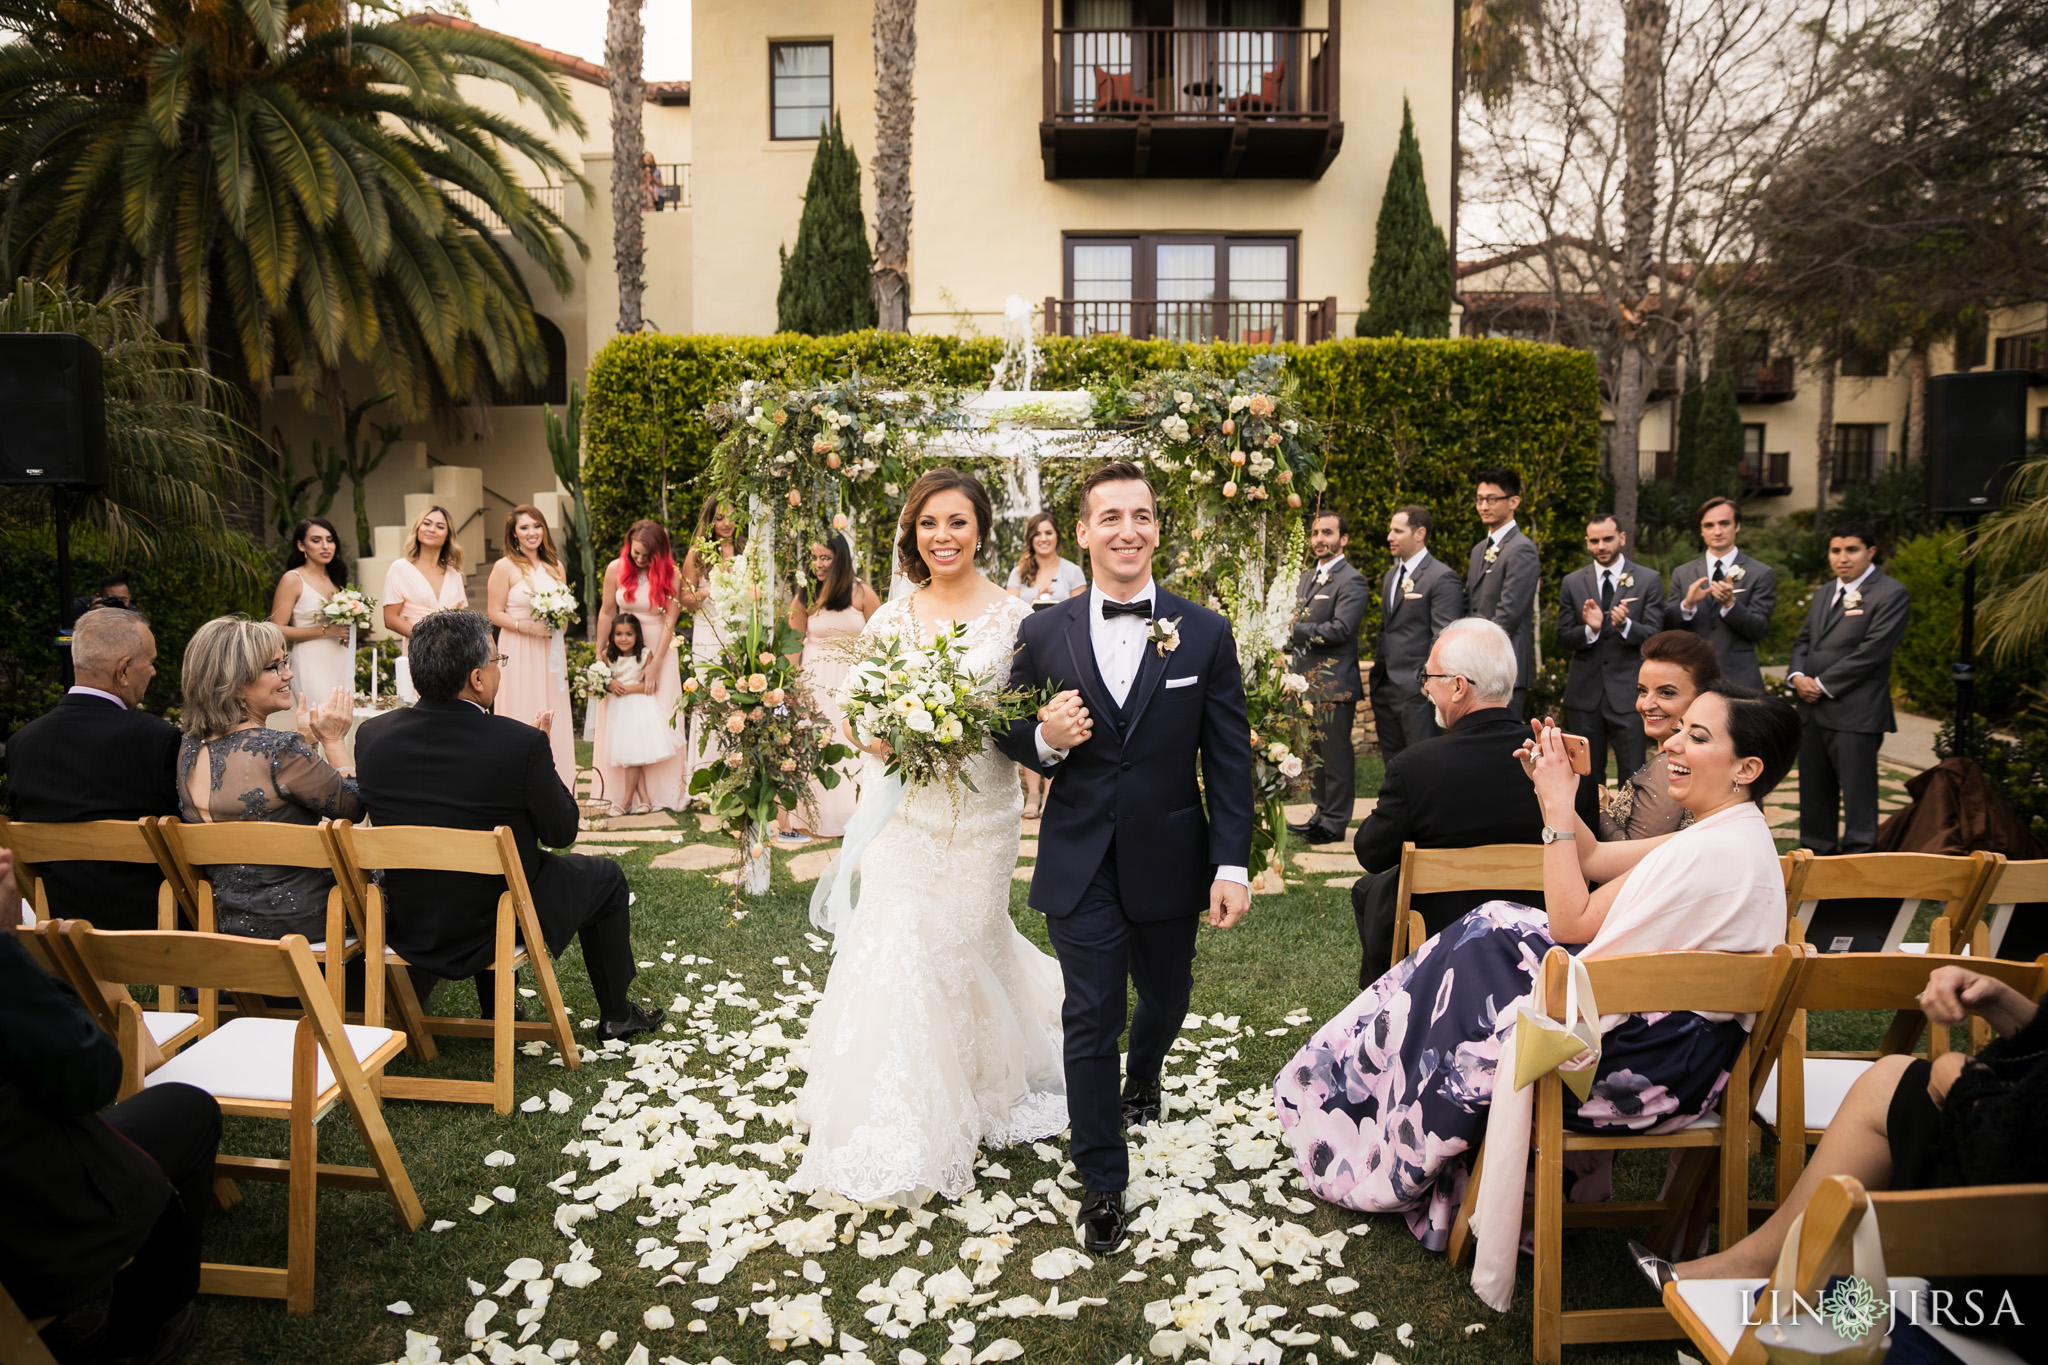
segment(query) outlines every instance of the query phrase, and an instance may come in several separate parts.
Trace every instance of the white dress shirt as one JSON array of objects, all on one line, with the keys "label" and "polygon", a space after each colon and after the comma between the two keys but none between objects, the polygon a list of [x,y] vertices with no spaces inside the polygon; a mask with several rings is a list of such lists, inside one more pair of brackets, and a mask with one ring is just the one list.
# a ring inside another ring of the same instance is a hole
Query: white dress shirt
[{"label": "white dress shirt", "polygon": [[[1603,567],[1596,560],[1593,564],[1596,602],[1607,580],[1611,579],[1615,585],[1614,598],[1616,605],[1620,605],[1622,590],[1619,580],[1628,572],[1625,557],[1618,554],[1612,565]],[[1597,643],[1600,631],[1593,627],[1584,627],[1588,645]],[[1624,621],[1620,634],[1623,639],[1627,639],[1635,622],[1632,615]]]},{"label": "white dress shirt", "polygon": [[1499,527],[1488,534],[1495,548],[1499,547],[1507,535],[1516,529],[1516,522],[1512,518]]},{"label": "white dress shirt", "polygon": [[[1124,706],[1143,662],[1150,620],[1133,614],[1104,618],[1102,607],[1109,599],[1099,586],[1090,585],[1086,609],[1095,662],[1102,680],[1118,708]],[[1048,745],[1041,724],[1035,733],[1036,748],[1042,763],[1053,764],[1063,760],[1068,752]],[[1249,885],[1248,869],[1241,866],[1218,866],[1214,880]],[[1150,578],[1128,601],[1156,602],[1156,585]]]},{"label": "white dress shirt", "polygon": [[113,703],[124,710],[129,709],[127,703],[119,696],[99,689],[81,685],[75,685],[68,689],[68,694],[81,694],[100,698]]},{"label": "white dress shirt", "polygon": [[[1705,561],[1706,568],[1704,579],[1711,582],[1717,565],[1721,570],[1724,580],[1731,578],[1739,550],[1732,546],[1724,555],[1708,554]],[[1680,608],[1683,620],[1694,620],[1699,608],[1698,604],[1688,606],[1682,605],[1682,598]],[[1725,617],[1735,604],[1731,603],[1727,606],[1719,607],[1719,614]]]}]

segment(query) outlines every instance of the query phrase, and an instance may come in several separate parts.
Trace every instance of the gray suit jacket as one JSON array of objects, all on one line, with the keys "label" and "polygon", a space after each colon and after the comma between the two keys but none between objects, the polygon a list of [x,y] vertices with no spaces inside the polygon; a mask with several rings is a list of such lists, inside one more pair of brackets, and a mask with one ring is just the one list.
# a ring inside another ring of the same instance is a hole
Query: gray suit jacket
[{"label": "gray suit jacket", "polygon": [[1517,687],[1526,688],[1532,682],[1534,668],[1533,625],[1541,572],[1536,545],[1516,526],[1502,541],[1494,564],[1484,561],[1491,539],[1485,537],[1471,548],[1464,587],[1470,614],[1490,619],[1508,633],[1514,644],[1517,660]]},{"label": "gray suit jacket", "polygon": [[1556,639],[1560,650],[1571,658],[1564,699],[1565,707],[1585,711],[1601,710],[1602,699],[1610,711],[1633,712],[1642,641],[1663,628],[1665,608],[1661,575],[1656,570],[1630,562],[1624,555],[1618,564],[1622,578],[1630,582],[1616,582],[1615,603],[1627,602],[1630,619],[1624,631],[1605,624],[1595,642],[1588,644],[1582,612],[1584,601],[1600,599],[1596,566],[1589,564],[1567,575],[1562,584],[1556,622]]},{"label": "gray suit jacket", "polygon": [[1708,573],[1704,554],[1679,565],[1672,574],[1666,626],[1672,629],[1688,629],[1704,637],[1715,650],[1724,674],[1733,682],[1760,689],[1764,683],[1756,655],[1756,645],[1769,631],[1777,594],[1775,575],[1770,566],[1741,553],[1738,547],[1733,563],[1743,571],[1734,602],[1725,615],[1712,599],[1702,599],[1691,620],[1686,620],[1680,605],[1691,585]]},{"label": "gray suit jacket", "polygon": [[1317,569],[1313,564],[1304,571],[1297,588],[1298,611],[1289,642],[1295,666],[1310,678],[1313,694],[1320,702],[1357,702],[1360,694],[1359,679],[1358,628],[1372,597],[1370,583],[1342,557],[1332,563],[1328,583],[1317,584]]},{"label": "gray suit jacket", "polygon": [[[1416,673],[1427,660],[1436,636],[1465,613],[1465,593],[1454,571],[1430,554],[1421,561],[1414,576],[1414,595],[1399,592],[1400,564],[1393,565],[1382,577],[1380,588],[1381,625],[1374,659],[1373,686],[1390,685],[1404,698],[1421,695]],[[1387,607],[1390,594],[1394,598],[1392,610]]]},{"label": "gray suit jacket", "polygon": [[1803,723],[1828,730],[1875,734],[1896,729],[1890,693],[1891,658],[1908,625],[1911,594],[1902,584],[1878,570],[1861,587],[1862,600],[1855,609],[1831,609],[1836,584],[1832,579],[1819,586],[1791,654],[1788,674],[1804,674],[1817,679],[1829,695],[1818,703],[1797,703]]}]

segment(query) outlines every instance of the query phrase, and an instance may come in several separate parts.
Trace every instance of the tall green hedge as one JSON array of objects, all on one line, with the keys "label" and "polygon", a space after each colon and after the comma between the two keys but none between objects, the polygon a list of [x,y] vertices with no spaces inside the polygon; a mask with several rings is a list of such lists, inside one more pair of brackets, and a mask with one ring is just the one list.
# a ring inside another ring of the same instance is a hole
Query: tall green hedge
[{"label": "tall green hedge", "polygon": [[[1384,528],[1393,508],[1414,501],[1434,509],[1438,554],[1462,573],[1468,548],[1482,535],[1472,500],[1475,473],[1497,464],[1516,468],[1525,482],[1519,525],[1539,542],[1549,579],[1557,579],[1583,555],[1583,520],[1598,496],[1600,426],[1596,368],[1590,354],[1560,347],[1496,340],[1349,339],[1316,345],[1280,347],[1301,384],[1304,406],[1328,431],[1326,502],[1354,522],[1352,561],[1368,572],[1385,568]],[[836,376],[854,369],[915,387],[985,386],[1002,347],[994,340],[864,332],[821,338],[639,335],[613,338],[596,357],[588,375],[584,478],[598,544],[614,544],[637,517],[666,515],[672,533],[687,538],[694,523],[696,481],[716,440],[702,409],[749,375]],[[1259,348],[1233,344],[1193,345],[1105,338],[1046,338],[1037,387],[1050,390],[1090,386],[1177,366],[1236,373]]]}]

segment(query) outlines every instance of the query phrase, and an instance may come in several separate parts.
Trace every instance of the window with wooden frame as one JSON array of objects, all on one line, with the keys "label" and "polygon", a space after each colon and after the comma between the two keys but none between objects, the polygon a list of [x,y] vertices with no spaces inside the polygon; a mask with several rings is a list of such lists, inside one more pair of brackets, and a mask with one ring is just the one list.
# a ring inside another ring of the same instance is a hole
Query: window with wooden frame
[{"label": "window with wooden frame", "polygon": [[1830,488],[1838,489],[1869,480],[1884,468],[1887,426],[1882,423],[1870,424],[1840,424],[1836,425]]},{"label": "window with wooden frame", "polygon": [[1843,377],[1866,378],[1877,378],[1888,377],[1889,371],[1890,351],[1885,347],[1853,345],[1846,349],[1840,359],[1839,372]]},{"label": "window with wooden frame", "polygon": [[820,137],[830,122],[833,104],[832,44],[830,40],[769,42],[771,140],[813,140]]},{"label": "window with wooden frame", "polygon": [[1300,304],[1296,281],[1298,241],[1294,236],[1174,233],[1118,235],[1069,234],[1064,238],[1065,298],[1057,330],[1066,335],[1118,335],[1196,342],[1227,340],[1256,345],[1299,338]]}]

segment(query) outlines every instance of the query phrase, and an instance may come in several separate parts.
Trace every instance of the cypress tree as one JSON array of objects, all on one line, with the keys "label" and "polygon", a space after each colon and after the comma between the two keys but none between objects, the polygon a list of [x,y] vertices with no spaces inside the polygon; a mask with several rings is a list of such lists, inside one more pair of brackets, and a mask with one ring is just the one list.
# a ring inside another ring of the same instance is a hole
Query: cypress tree
[{"label": "cypress tree", "polygon": [[839,116],[835,113],[829,131],[821,137],[813,161],[794,249],[780,248],[781,280],[778,295],[778,330],[817,335],[829,335],[875,327],[878,318],[873,296],[872,259],[860,197],[861,168],[856,155],[845,140]]},{"label": "cypress tree", "polygon": [[1428,203],[1422,154],[1413,129],[1412,114],[1404,97],[1404,115],[1397,153],[1390,169],[1378,217],[1374,258],[1370,271],[1368,308],[1358,316],[1357,335],[1446,338],[1452,300],[1449,253],[1444,234],[1433,218]]},{"label": "cypress tree", "polygon": [[1675,459],[1675,482],[1689,506],[1695,506],[1713,496],[1741,497],[1742,487],[1740,464],[1743,447],[1743,433],[1731,367],[1724,362],[1702,383],[1689,384],[1681,400],[1678,447]]}]

